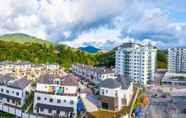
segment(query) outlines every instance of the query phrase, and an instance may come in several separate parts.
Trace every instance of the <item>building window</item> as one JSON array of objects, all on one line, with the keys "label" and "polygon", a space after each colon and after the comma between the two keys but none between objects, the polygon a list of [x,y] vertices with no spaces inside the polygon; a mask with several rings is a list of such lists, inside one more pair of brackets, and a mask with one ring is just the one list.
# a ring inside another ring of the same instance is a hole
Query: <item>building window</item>
[{"label": "building window", "polygon": [[74,104],[74,101],[72,100],[71,99],[70,104]]},{"label": "building window", "polygon": [[42,98],[38,97],[37,96],[37,100],[40,100]]},{"label": "building window", "polygon": [[40,111],[43,112],[45,110],[42,108],[40,108]]},{"label": "building window", "polygon": [[19,92],[16,92],[16,95],[19,96]]},{"label": "building window", "polygon": [[115,96],[118,96],[118,91],[115,91]]},{"label": "building window", "polygon": [[45,100],[47,100],[46,96],[44,99]]},{"label": "building window", "polygon": [[61,100],[59,99],[58,98],[57,103],[61,103]]},{"label": "building window", "polygon": [[56,113],[59,114],[60,114],[60,110],[57,110]]},{"label": "building window", "polygon": [[50,109],[48,109],[48,113],[52,113],[52,110]]},{"label": "building window", "polygon": [[66,103],[66,100],[64,100],[64,103]]},{"label": "building window", "polygon": [[102,95],[104,95],[104,89],[102,89]]},{"label": "building window", "polygon": [[19,100],[18,105],[21,105],[21,101],[20,102]]},{"label": "building window", "polygon": [[50,102],[53,102],[53,100],[54,99],[50,98]]},{"label": "building window", "polygon": [[5,91],[3,90],[5,89],[1,89],[1,92]]},{"label": "building window", "polygon": [[6,93],[9,93],[9,90],[6,90]]}]

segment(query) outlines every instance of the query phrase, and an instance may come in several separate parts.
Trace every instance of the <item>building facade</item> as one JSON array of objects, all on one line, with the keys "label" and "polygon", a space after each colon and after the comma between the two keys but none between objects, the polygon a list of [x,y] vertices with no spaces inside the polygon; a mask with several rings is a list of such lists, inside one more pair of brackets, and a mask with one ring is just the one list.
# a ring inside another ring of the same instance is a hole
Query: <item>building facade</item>
[{"label": "building facade", "polygon": [[63,73],[63,68],[62,70],[58,64],[35,64],[25,61],[18,61],[14,62],[10,61],[3,61],[1,62],[0,63],[0,74],[11,73],[15,74],[16,76],[21,77],[27,76],[28,79],[30,79],[34,80],[40,76],[41,75],[46,73],[51,74],[59,74]]},{"label": "building facade", "polygon": [[125,43],[118,47],[117,51],[116,52],[116,61],[115,66],[116,74],[127,77],[128,78],[133,81],[138,81],[140,84],[145,85],[146,85],[148,80],[154,80],[156,65],[156,61],[157,49],[150,45],[151,44],[146,45],[136,44],[138,43],[134,43],[128,42],[130,43]]},{"label": "building facade", "polygon": [[72,72],[76,74],[77,75],[90,80],[102,81],[108,78],[114,79],[115,77],[116,79],[115,73],[113,69],[103,68],[97,68],[89,65],[81,64],[73,64],[72,67]]},{"label": "building facade", "polygon": [[44,116],[63,117],[61,116],[70,117],[74,117],[76,116],[78,96],[78,84],[77,77],[76,77],[72,75],[67,75],[62,77],[50,75],[44,75],[40,77],[39,81],[36,86],[36,90],[34,94],[34,101],[33,110],[35,114],[44,115]]},{"label": "building facade", "polygon": [[125,107],[129,106],[130,103],[132,98],[133,92],[133,85],[131,81],[130,83],[127,79],[123,78],[119,78],[115,79],[107,79],[103,81],[100,85],[100,98],[102,110],[103,109],[116,111],[120,111],[123,107]]},{"label": "building facade", "polygon": [[26,99],[27,99],[30,92],[31,85],[31,81],[24,78],[17,79],[9,75],[0,75],[0,103],[12,106],[17,108],[21,108],[25,103]]},{"label": "building facade", "polygon": [[169,48],[168,51],[168,72],[173,73],[186,73],[186,48]]}]

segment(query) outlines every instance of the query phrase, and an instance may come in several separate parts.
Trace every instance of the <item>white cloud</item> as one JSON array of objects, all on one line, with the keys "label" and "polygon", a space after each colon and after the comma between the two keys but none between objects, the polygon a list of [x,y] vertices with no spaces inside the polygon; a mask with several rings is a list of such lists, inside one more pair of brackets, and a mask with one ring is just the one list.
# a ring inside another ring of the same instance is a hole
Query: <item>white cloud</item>
[{"label": "white cloud", "polygon": [[[152,41],[155,44],[161,47],[173,46],[178,45],[185,45],[186,37],[186,23],[179,23],[171,21],[168,16],[169,12],[163,9],[160,1],[154,2],[156,1],[138,0],[0,0],[0,33],[3,34],[7,33],[20,32],[25,33],[43,38],[49,39],[53,41],[59,41],[75,47],[86,45],[92,45],[101,48],[105,48],[109,49],[121,43],[130,39],[140,42],[146,41],[147,39]],[[162,4],[168,5],[168,2],[162,2]],[[145,37],[146,33],[149,35]],[[143,37],[146,39],[141,39]],[[111,22],[104,22],[109,21]]]},{"label": "white cloud", "polygon": [[[102,26],[104,27],[101,27],[97,29],[93,29],[87,32],[84,32],[80,34],[77,38],[72,41],[61,42],[61,43],[66,44],[70,46],[78,48],[78,47],[83,46],[90,45],[100,48],[105,48],[107,43],[110,42],[111,42],[113,46],[119,45],[122,41],[122,39],[120,37],[120,31],[116,29],[110,29],[106,26]],[[111,47],[106,47],[109,48]]]},{"label": "white cloud", "polygon": [[46,0],[41,0],[40,3],[40,8],[39,15],[43,21],[44,22],[52,27],[56,28],[60,26],[62,29],[66,29],[79,25],[83,26],[96,21],[100,19],[116,15],[121,10],[123,3],[124,5],[124,0],[115,0],[113,3],[113,0],[50,0],[49,2]]},{"label": "white cloud", "polygon": [[8,17],[13,17],[19,15],[27,14],[31,14],[37,10],[38,5],[36,0],[0,0],[0,11],[1,19]]}]

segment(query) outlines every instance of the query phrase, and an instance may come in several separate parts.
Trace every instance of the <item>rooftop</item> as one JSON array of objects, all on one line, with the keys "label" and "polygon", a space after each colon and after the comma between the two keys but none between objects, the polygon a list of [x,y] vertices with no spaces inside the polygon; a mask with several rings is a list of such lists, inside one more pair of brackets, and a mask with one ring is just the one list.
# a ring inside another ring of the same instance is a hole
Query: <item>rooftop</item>
[{"label": "rooftop", "polygon": [[72,65],[76,66],[80,68],[93,69],[94,69],[94,67],[90,65],[80,64],[74,64]]},{"label": "rooftop", "polygon": [[131,42],[128,42],[124,43],[118,47],[127,48],[140,48],[147,47],[156,48],[150,44],[152,43],[149,43],[144,45],[137,43]]},{"label": "rooftop", "polygon": [[114,73],[114,70],[109,68],[95,68],[95,71],[100,74],[103,74]]},{"label": "rooftop", "polygon": [[9,81],[14,79],[12,75],[11,74],[8,74],[4,75],[0,75],[0,83],[3,84],[7,84],[8,82]]},{"label": "rooftop", "polygon": [[127,48],[132,48],[139,47],[143,47],[143,45],[136,43],[130,42],[126,42],[128,43],[122,43],[124,44],[120,45],[120,47]]},{"label": "rooftop", "polygon": [[122,87],[122,89],[128,89],[130,85],[130,81],[127,79],[123,77],[117,77],[117,79],[105,79],[102,83],[101,81],[100,87],[108,88],[112,89],[120,87]]},{"label": "rooftop", "polygon": [[31,82],[31,80],[27,80],[26,78],[20,78],[22,79],[18,79],[11,81],[8,82],[8,86],[11,87],[19,89],[23,89],[27,87]]},{"label": "rooftop", "polygon": [[55,75],[45,74],[46,75],[42,75],[39,80],[38,83],[47,84],[61,84],[71,86],[77,86],[78,84],[78,77],[75,76],[71,74],[69,74],[65,76],[60,77],[59,75]]},{"label": "rooftop", "polygon": [[4,75],[0,75],[0,83],[9,87],[20,89],[23,89],[31,83],[31,80],[28,80],[25,78],[18,79],[13,77],[12,75],[8,74]]},{"label": "rooftop", "polygon": [[78,86],[78,80],[77,82],[78,79],[79,78],[71,74],[70,74],[66,76],[65,75],[61,84],[71,86]]},{"label": "rooftop", "polygon": [[76,66],[80,68],[84,68],[88,70],[94,71],[100,74],[114,73],[114,70],[109,68],[99,67],[97,67],[97,68],[90,65],[80,64],[73,64]]},{"label": "rooftop", "polygon": [[117,80],[113,79],[108,79],[104,80],[102,83],[101,81],[100,87],[108,88],[112,89],[120,87],[121,85]]},{"label": "rooftop", "polygon": [[54,84],[54,79],[57,78],[61,78],[50,74],[44,74],[46,75],[41,75],[38,81],[38,83],[49,84]]}]

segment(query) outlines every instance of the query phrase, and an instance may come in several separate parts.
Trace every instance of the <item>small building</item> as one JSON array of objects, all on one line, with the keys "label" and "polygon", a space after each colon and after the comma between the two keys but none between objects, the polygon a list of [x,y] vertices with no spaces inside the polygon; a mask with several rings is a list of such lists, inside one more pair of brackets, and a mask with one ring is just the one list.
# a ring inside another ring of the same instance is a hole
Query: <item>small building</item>
[{"label": "small building", "polygon": [[20,79],[15,78],[10,75],[0,75],[0,102],[3,104],[13,106],[17,108],[21,108],[25,103],[25,101],[27,98],[29,94],[31,86],[31,81],[24,78],[20,78]]},{"label": "small building", "polygon": [[81,64],[73,64],[71,69],[73,70],[71,71],[77,75],[89,80],[99,81],[99,82],[104,80],[108,78],[116,79],[114,78],[116,78],[114,69],[102,68],[101,67],[97,68],[89,65]]},{"label": "small building", "polygon": [[133,83],[128,80],[124,78],[120,77],[116,78],[118,79],[105,79],[102,83],[101,81],[100,88],[100,95],[101,107],[104,109],[116,111],[118,111],[122,109],[122,107],[127,106],[129,106],[133,93]]},{"label": "small building", "polygon": [[36,86],[36,90],[34,94],[34,102],[33,109],[34,113],[40,115],[58,117],[62,116],[69,117],[75,117],[76,115],[77,110],[78,94],[78,78],[75,76],[71,74],[69,74],[65,76],[57,76],[51,75],[45,74],[47,75],[42,75],[39,79],[39,80]]},{"label": "small building", "polygon": [[64,73],[61,71],[63,71],[58,64],[35,64],[25,61],[14,61],[16,62],[8,61],[3,61],[1,62],[0,63],[0,74],[8,73],[12,73],[16,75],[17,76],[21,77],[26,76],[30,79],[35,80],[41,75],[45,74],[43,73],[53,74],[57,74]]}]

